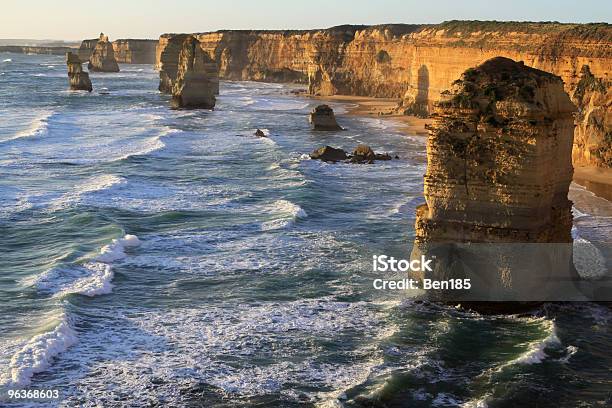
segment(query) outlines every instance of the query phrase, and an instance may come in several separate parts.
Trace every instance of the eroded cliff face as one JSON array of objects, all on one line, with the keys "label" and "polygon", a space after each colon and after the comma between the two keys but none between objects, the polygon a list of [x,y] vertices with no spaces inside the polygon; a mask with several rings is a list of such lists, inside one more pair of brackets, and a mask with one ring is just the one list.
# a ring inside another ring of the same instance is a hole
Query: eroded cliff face
[{"label": "eroded cliff face", "polygon": [[81,61],[89,61],[91,55],[98,42],[99,38],[94,38],[96,39],[86,39],[82,41],[80,46],[78,50],[78,56]]},{"label": "eroded cliff face", "polygon": [[595,77],[587,65],[582,68],[580,79],[577,84],[572,98],[575,104],[581,108],[576,116],[576,126],[574,138],[573,160],[576,165],[583,166],[612,167],[612,81],[608,81]]},{"label": "eroded cliff face", "polygon": [[[593,75],[605,81],[609,81],[612,67],[612,26],[608,24],[521,23],[453,21],[435,25],[341,26],[323,30],[297,31],[225,31],[197,34],[202,47],[217,61],[220,78],[238,80],[290,81],[308,83],[308,93],[315,95],[343,94],[393,98],[401,99],[400,111],[421,116],[427,116],[443,90],[447,89],[465,70],[496,56],[507,57],[561,77],[565,83],[565,90],[572,96],[580,78],[581,66],[588,65]],[[159,69],[166,64],[172,65],[179,59],[176,47],[166,50],[175,35],[165,34],[160,38],[156,60]],[[163,53],[165,61],[160,60]]]},{"label": "eroded cliff face", "polygon": [[[425,205],[417,208],[415,253],[429,255],[443,244],[479,243],[483,245],[471,249],[453,248],[452,255],[445,249],[438,259],[439,269],[435,273],[446,276],[459,261],[468,264],[472,271],[479,271],[485,292],[502,296],[517,294],[526,295],[531,286],[538,284],[534,274],[543,272],[542,278],[554,275],[553,283],[571,278],[572,205],[567,196],[573,173],[571,158],[574,107],[559,77],[509,59],[497,57],[466,71],[433,107],[434,122],[430,129],[427,146],[428,165],[424,180]],[[538,255],[530,267],[522,257],[534,248]],[[511,243],[548,244],[532,247],[523,247],[517,253]],[[548,246],[553,243],[561,248]]]},{"label": "eroded cliff face", "polygon": [[157,40],[136,39],[119,39],[112,42],[112,44],[117,62],[129,64],[155,64],[156,50],[158,42]]}]

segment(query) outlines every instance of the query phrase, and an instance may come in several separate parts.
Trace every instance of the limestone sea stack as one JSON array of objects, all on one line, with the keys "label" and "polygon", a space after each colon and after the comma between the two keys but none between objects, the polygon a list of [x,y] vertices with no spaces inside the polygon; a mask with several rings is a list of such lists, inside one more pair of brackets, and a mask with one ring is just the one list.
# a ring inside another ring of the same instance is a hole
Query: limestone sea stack
[{"label": "limestone sea stack", "polygon": [[68,75],[70,87],[71,90],[85,90],[91,92],[92,90],[92,84],[89,77],[88,73],[83,71],[82,64],[77,54],[73,54],[72,52],[66,52],[66,61],[68,69]]},{"label": "limestone sea stack", "polygon": [[588,65],[584,65],[581,70],[580,78],[572,98],[575,104],[581,108],[576,116],[576,126],[574,139],[573,158],[574,164],[580,166],[592,166],[608,168],[612,168],[612,81],[599,78],[592,74]]},{"label": "limestone sea stack", "polygon": [[315,107],[309,116],[309,122],[311,125],[313,130],[320,130],[327,131],[342,130],[342,129],[337,122],[332,108],[325,104]]},{"label": "limestone sea stack", "polygon": [[114,51],[112,43],[109,40],[107,36],[101,33],[97,43],[89,59],[88,70],[95,72],[119,72],[119,67],[114,55]]},{"label": "limestone sea stack", "polygon": [[[428,164],[424,180],[425,204],[416,209],[416,235],[413,257],[436,256],[436,269],[426,278],[439,279],[472,277],[472,300],[488,300],[539,301],[562,295],[556,283],[569,282],[575,278],[572,260],[572,203],[566,198],[573,173],[571,158],[573,135],[573,114],[576,110],[563,88],[563,82],[558,76],[526,66],[507,58],[497,57],[465,72],[433,107],[434,122],[429,128],[427,147]],[[541,244],[517,246],[512,243]]]},{"label": "limestone sea stack", "polygon": [[218,89],[218,79],[216,63],[208,54],[201,49],[199,42],[194,36],[189,36],[184,41],[180,52],[176,80],[172,88],[173,106],[179,108],[196,108],[213,109],[216,103],[216,99],[215,95]]}]

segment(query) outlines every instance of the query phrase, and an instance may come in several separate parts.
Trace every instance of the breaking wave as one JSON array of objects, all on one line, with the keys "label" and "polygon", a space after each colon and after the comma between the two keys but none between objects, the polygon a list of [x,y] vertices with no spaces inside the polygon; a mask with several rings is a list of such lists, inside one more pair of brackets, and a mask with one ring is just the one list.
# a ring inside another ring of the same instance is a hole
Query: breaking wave
[{"label": "breaking wave", "polygon": [[127,248],[133,248],[138,246],[142,243],[136,236],[127,234],[123,238],[115,239],[109,244],[101,248],[99,253],[92,261],[79,265],[73,265],[66,267],[56,267],[36,277],[28,283],[35,286],[39,290],[52,293],[54,297],[63,297],[70,294],[79,294],[91,297],[111,293],[113,288],[112,282],[114,275],[112,264],[125,258]]},{"label": "breaking wave", "polygon": [[59,319],[59,323],[50,331],[34,336],[21,347],[11,358],[7,372],[0,383],[0,388],[16,388],[27,387],[31,382],[33,375],[45,371],[52,363],[56,356],[65,351],[71,346],[77,342],[77,335],[75,331],[71,326],[70,320],[66,314],[62,314]]}]

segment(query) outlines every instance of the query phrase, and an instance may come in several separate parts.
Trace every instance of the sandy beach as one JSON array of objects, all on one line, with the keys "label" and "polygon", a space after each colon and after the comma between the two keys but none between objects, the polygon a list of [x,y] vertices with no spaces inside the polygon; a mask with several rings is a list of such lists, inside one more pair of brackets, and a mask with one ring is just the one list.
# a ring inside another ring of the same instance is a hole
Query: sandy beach
[{"label": "sandy beach", "polygon": [[431,119],[420,118],[397,113],[395,109],[400,99],[388,98],[379,98],[355,96],[335,95],[334,96],[314,97],[312,98],[326,101],[348,103],[348,115],[387,118],[400,123],[400,129],[408,134],[412,135],[427,136],[427,131],[424,125],[431,123]]}]

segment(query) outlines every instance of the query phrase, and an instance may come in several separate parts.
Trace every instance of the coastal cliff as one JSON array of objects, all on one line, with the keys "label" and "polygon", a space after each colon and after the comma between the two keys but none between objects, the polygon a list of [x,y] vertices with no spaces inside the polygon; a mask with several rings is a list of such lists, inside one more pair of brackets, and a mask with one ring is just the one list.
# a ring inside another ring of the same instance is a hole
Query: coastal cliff
[{"label": "coastal cliff", "polygon": [[[118,39],[112,42],[112,45],[117,63],[136,64],[155,64],[156,60],[156,49],[158,44],[158,40],[138,39]],[[98,38],[83,40],[78,51],[79,58],[84,61],[88,61],[97,44]]]},{"label": "coastal cliff", "polygon": [[[201,45],[217,62],[220,79],[307,83],[309,94],[323,96],[339,94],[394,98],[401,100],[399,110],[408,114],[427,116],[443,90],[448,89],[454,79],[467,69],[496,56],[504,56],[561,77],[569,94],[573,96],[579,81],[582,67],[588,65],[592,74],[604,81],[609,81],[612,68],[612,26],[604,23],[582,24],[451,21],[435,25],[340,26],[322,30],[294,31],[224,31],[196,34]],[[156,66],[161,70],[178,62],[178,48],[172,46],[174,34],[164,34],[160,38],[156,53]],[[609,118],[610,109],[606,107],[604,116]]]},{"label": "coastal cliff", "polygon": [[44,46],[0,46],[0,52],[8,52],[22,54],[35,54],[58,55],[64,55],[68,52],[74,52],[75,48],[68,47]]},{"label": "coastal cliff", "polygon": [[[559,77],[506,58],[497,57],[465,72],[433,107],[434,124],[430,126],[427,147],[427,170],[423,180],[426,203],[417,209],[414,256],[436,256],[439,267],[433,277],[455,277],[457,262],[467,265],[473,279],[481,281],[482,286],[474,289],[480,294],[487,293],[492,299],[533,300],[524,298],[534,294],[534,282],[540,285],[568,282],[572,277],[571,256],[572,203],[568,199],[568,192],[573,173],[571,158],[574,107]],[[527,250],[534,255],[535,259],[524,259]],[[461,247],[461,243],[482,244],[478,246]],[[515,243],[539,245],[515,247]]]},{"label": "coastal cliff", "polygon": [[155,64],[156,49],[158,42],[157,40],[137,39],[119,39],[112,42],[117,62],[129,64]]}]

